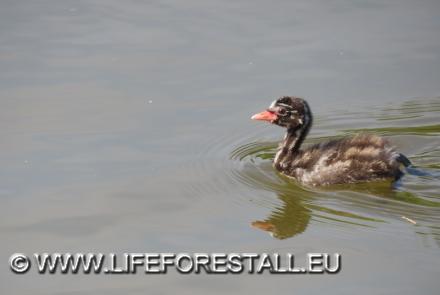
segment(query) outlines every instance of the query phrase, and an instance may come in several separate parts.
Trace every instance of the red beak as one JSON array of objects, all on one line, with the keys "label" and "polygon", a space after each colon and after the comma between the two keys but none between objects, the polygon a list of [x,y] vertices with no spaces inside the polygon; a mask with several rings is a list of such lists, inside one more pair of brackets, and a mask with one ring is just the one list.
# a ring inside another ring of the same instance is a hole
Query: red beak
[{"label": "red beak", "polygon": [[251,117],[252,120],[259,120],[271,122],[275,121],[278,117],[275,113],[267,110],[256,114]]}]

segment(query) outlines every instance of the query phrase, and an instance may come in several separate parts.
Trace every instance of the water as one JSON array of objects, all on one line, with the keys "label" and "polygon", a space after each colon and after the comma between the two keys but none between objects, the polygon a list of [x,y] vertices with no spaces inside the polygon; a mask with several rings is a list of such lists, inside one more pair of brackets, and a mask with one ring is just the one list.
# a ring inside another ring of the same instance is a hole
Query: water
[{"label": "water", "polygon": [[[2,294],[114,294],[177,293],[182,294],[245,293],[292,292],[343,294],[436,294],[440,272],[440,122],[440,104],[438,78],[440,73],[438,1],[280,1],[276,3],[248,1],[229,2],[169,1],[152,2],[134,1],[0,1],[0,125],[0,197],[1,273],[0,289]],[[426,175],[407,174],[393,189],[388,182],[317,189],[302,187],[275,172],[270,163],[283,129],[250,120],[251,115],[265,108],[276,97],[288,94],[306,97],[315,114],[315,123],[306,144],[365,131],[385,136]],[[299,275],[181,275],[171,272],[164,276],[38,275],[33,271],[25,275],[13,275],[6,266],[10,254],[17,252],[29,253],[40,252],[292,252],[303,258],[310,252],[342,253],[343,271],[333,276]]]}]

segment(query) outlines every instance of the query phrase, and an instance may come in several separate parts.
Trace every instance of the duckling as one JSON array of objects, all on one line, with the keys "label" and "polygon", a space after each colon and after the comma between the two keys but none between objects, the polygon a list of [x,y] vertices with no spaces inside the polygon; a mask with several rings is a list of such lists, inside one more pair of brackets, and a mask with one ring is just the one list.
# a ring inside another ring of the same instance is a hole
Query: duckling
[{"label": "duckling", "polygon": [[373,181],[388,180],[397,180],[403,175],[402,166],[409,166],[410,162],[405,156],[397,152],[386,139],[372,134],[359,134],[353,137],[344,138],[315,144],[305,149],[301,149],[301,145],[308,134],[313,122],[313,116],[308,103],[303,98],[284,96],[272,102],[268,109],[255,115],[250,119],[266,121],[287,129],[284,139],[279,146],[273,162],[275,169],[287,176],[295,179],[304,185],[319,186],[338,184],[346,184]]}]

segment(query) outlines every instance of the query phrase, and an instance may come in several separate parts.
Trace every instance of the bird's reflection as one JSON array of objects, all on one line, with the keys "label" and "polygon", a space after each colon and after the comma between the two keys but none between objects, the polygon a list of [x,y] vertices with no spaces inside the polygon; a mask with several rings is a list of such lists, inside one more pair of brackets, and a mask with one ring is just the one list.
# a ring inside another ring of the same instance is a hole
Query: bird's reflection
[{"label": "bird's reflection", "polygon": [[[373,214],[380,210],[378,206],[387,208],[385,209],[390,213],[386,216],[402,220],[402,216],[406,215],[413,216],[418,220],[432,222],[430,216],[439,210],[440,203],[426,200],[408,192],[403,192],[394,190],[390,183],[382,182],[384,183],[366,184],[362,184],[357,187],[351,186],[341,186],[313,191],[298,190],[294,191],[290,190],[282,193],[278,191],[277,195],[282,204],[273,208],[270,214],[266,219],[253,221],[251,225],[255,228],[268,232],[275,238],[280,239],[284,239],[296,236],[304,232],[309,224],[312,217],[328,222],[335,222],[359,226],[375,227],[379,223],[384,223],[383,219],[370,217],[369,210]],[[316,201],[321,197],[328,197],[332,193],[336,193],[340,195],[346,195],[352,207],[359,209],[364,208],[367,215],[361,215],[348,211],[334,209],[318,205]],[[373,193],[375,196],[381,198],[366,203],[364,198]],[[415,209],[412,205],[418,205],[426,208],[422,210]]]},{"label": "bird's reflection", "polygon": [[280,206],[275,208],[271,213],[269,217],[264,220],[259,220],[252,222],[252,226],[265,231],[270,232],[272,236],[278,239],[285,239],[303,233],[306,229],[309,223],[311,216],[311,211],[303,205],[302,198],[296,198],[291,195],[285,194],[279,194],[278,197],[284,203]]}]

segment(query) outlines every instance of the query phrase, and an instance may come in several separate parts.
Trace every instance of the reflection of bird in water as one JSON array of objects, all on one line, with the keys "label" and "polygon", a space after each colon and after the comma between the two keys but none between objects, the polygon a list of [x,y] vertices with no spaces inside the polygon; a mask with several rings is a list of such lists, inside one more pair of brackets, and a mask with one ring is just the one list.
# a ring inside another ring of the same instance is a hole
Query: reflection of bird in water
[{"label": "reflection of bird in water", "polygon": [[[286,187],[286,192],[278,192],[278,198],[282,201],[282,205],[274,208],[269,217],[263,220],[258,220],[251,223],[252,226],[259,229],[270,233],[274,238],[281,239],[285,239],[303,233],[309,224],[312,216],[316,217],[319,219],[329,214],[330,222],[340,222],[352,225],[364,226],[371,222],[383,222],[383,220],[367,216],[363,216],[349,211],[342,211],[317,205],[310,202],[312,197],[312,192],[301,190],[292,191],[292,187]],[[417,210],[412,205],[426,206],[423,212],[427,213],[428,207],[438,212],[440,203],[427,200],[424,199],[405,191],[395,191],[385,182],[378,182],[376,183],[368,183],[347,185],[343,185],[339,187],[346,197],[352,195],[350,201],[356,209],[362,208],[368,210],[369,207],[363,202],[357,203],[359,200],[359,194],[365,194],[365,196],[373,195],[381,198],[371,200],[370,205],[374,213],[377,208],[388,208],[388,217],[393,217],[400,220],[407,215],[416,219],[422,220],[426,218]],[[314,191],[313,196],[324,194],[328,191],[333,192],[337,192],[338,190],[325,189],[323,190]],[[388,205],[387,201],[394,201]],[[402,203],[394,203],[399,200]]]},{"label": "reflection of bird in water", "polygon": [[312,125],[312,114],[307,102],[300,98],[286,96],[275,100],[267,110],[253,116],[251,119],[267,121],[287,129],[286,135],[279,148],[274,160],[274,167],[285,175],[291,177],[304,184],[316,186],[321,185],[326,185],[375,181],[386,179],[398,179],[402,176],[401,165],[409,166],[410,162],[405,156],[396,152],[386,139],[373,135],[363,134],[352,137],[329,141],[314,145],[305,149],[300,148]]},{"label": "reflection of bird in water", "polygon": [[282,206],[275,209],[268,218],[263,221],[256,221],[252,222],[252,226],[265,231],[270,232],[272,236],[278,239],[283,239],[291,237],[304,232],[309,222],[311,215],[311,211],[303,206],[301,198],[297,198],[293,196],[285,194],[280,194],[279,199],[283,202]]}]

